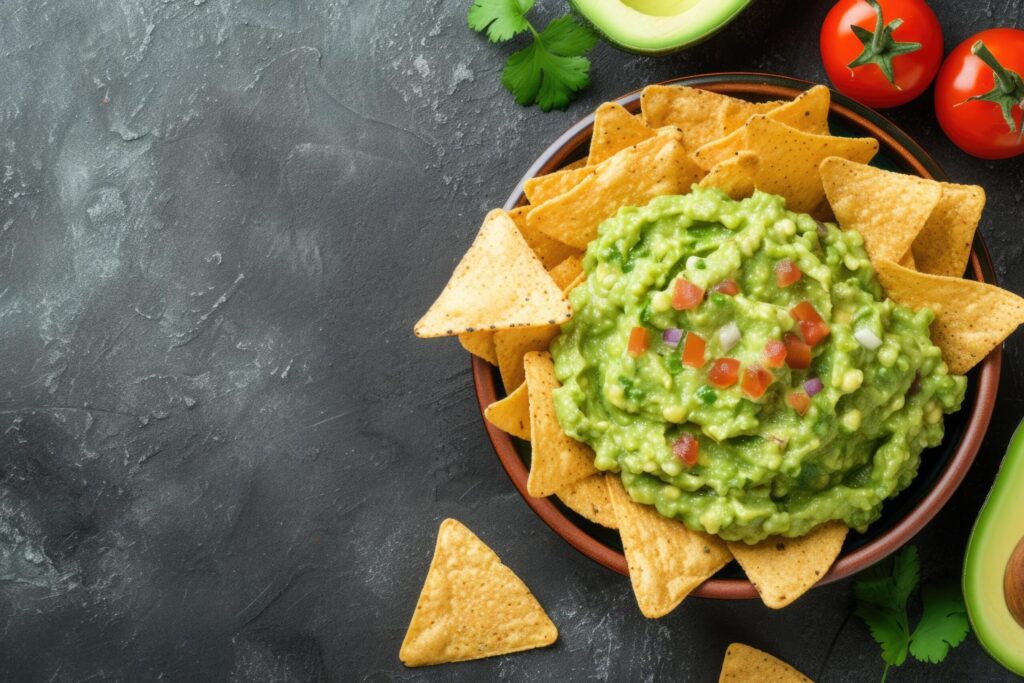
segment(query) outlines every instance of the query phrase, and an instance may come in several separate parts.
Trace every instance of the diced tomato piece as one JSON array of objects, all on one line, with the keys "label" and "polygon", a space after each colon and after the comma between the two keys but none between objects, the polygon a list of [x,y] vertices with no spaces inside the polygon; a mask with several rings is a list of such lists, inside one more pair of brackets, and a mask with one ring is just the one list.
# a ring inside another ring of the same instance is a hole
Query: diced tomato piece
[{"label": "diced tomato piece", "polygon": [[795,392],[787,395],[787,402],[799,415],[804,416],[807,412],[811,404],[811,400],[805,392]]},{"label": "diced tomato piece", "polygon": [[675,283],[672,301],[672,307],[676,310],[687,310],[692,309],[699,305],[702,301],[704,296],[704,290],[696,285],[683,278],[678,278]]},{"label": "diced tomato piece", "polygon": [[762,397],[774,379],[772,373],[759,365],[755,364],[745,367],[741,388],[744,393],[750,398],[755,400]]},{"label": "diced tomato piece", "polygon": [[771,368],[781,368],[785,364],[787,353],[786,345],[781,340],[769,340],[765,346],[763,356],[763,362],[766,367]]},{"label": "diced tomato piece", "polygon": [[720,282],[713,287],[714,291],[730,296],[734,296],[740,293],[739,285],[731,278]]},{"label": "diced tomato piece", "polygon": [[785,288],[795,283],[801,279],[802,273],[798,266],[791,259],[785,258],[776,263],[774,270],[777,284],[781,288]]},{"label": "diced tomato piece", "polygon": [[634,357],[638,357],[648,350],[649,346],[649,331],[644,327],[633,327],[630,334],[627,350],[629,354]]},{"label": "diced tomato piece", "polygon": [[795,320],[803,322],[823,322],[823,320],[810,302],[804,301],[798,304],[790,310],[790,314]]},{"label": "diced tomato piece", "polygon": [[696,465],[698,461],[699,447],[699,443],[695,437],[688,433],[682,433],[673,444],[673,453],[685,464],[690,467]]},{"label": "diced tomato piece", "polygon": [[793,369],[805,369],[809,367],[811,363],[811,347],[795,335],[791,333],[787,333],[784,337],[784,344],[786,348],[786,364]]},{"label": "diced tomato piece", "polygon": [[830,328],[825,322],[801,321],[799,324],[800,331],[804,339],[809,345],[814,346],[827,337],[830,333]]},{"label": "diced tomato piece", "polygon": [[723,389],[727,388],[735,384],[739,375],[740,361],[732,358],[722,358],[714,361],[708,375],[709,383],[716,388]]},{"label": "diced tomato piece", "polygon": [[701,368],[705,363],[705,353],[706,343],[703,337],[693,332],[688,332],[686,338],[682,355],[682,363],[693,368]]}]

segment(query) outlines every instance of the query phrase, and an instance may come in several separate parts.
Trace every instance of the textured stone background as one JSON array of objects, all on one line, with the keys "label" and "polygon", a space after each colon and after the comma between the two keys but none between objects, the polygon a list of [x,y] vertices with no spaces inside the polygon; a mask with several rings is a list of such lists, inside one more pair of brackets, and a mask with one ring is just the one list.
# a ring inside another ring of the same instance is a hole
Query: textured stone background
[{"label": "textured stone background", "polygon": [[[626,581],[582,557],[547,529],[516,494],[487,442],[474,399],[467,357],[454,341],[414,341],[411,325],[436,295],[488,209],[501,203],[522,171],[557,134],[600,102],[656,80],[705,71],[765,70],[821,81],[816,32],[830,3],[759,0],[731,28],[695,50],[662,59],[638,58],[601,46],[594,53],[593,85],[566,114],[519,108],[498,83],[508,46],[492,46],[463,26],[467,1],[376,2],[337,0],[99,0],[88,2],[9,0],[0,6],[0,579],[0,678],[12,681],[147,680],[629,679],[715,680],[725,644],[737,639],[776,653],[820,681],[876,680],[882,671],[877,647],[850,613],[850,582],[819,589],[780,614],[752,602],[691,601],[661,622],[640,618]],[[458,517],[494,547],[532,588],[562,630],[554,648],[481,662],[409,672],[396,656],[432,551],[438,522]],[[958,181],[982,183],[990,196],[983,230],[1005,286],[1023,293],[1024,159],[991,164],[964,156],[943,138],[926,98],[891,113]],[[918,538],[926,578],[958,575],[965,539],[1012,428],[1024,412],[1020,335],[1009,342],[998,412],[977,464],[950,505]],[[988,25],[1023,25],[1024,1],[934,1],[950,47]],[[994,680],[1005,676],[971,639],[938,668],[909,663],[895,680]],[[563,11],[561,2],[539,0],[541,18]]]}]

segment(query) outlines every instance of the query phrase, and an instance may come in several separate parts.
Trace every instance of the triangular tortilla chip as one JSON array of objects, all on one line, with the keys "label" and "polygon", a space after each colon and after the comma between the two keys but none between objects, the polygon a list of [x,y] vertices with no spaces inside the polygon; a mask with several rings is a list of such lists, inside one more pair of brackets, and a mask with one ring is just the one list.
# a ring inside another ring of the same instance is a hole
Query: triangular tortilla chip
[{"label": "triangular tortilla chip", "polygon": [[686,193],[704,174],[686,154],[677,131],[665,131],[650,139],[621,151],[595,167],[595,172],[570,190],[534,208],[527,216],[530,226],[570,246],[583,249],[596,237],[598,225],[625,206],[642,206],[658,195]]},{"label": "triangular tortilla chip", "polygon": [[618,528],[614,510],[610,500],[604,474],[596,474],[564,487],[556,492],[559,499],[569,508],[587,520],[614,530]]},{"label": "triangular tortilla chip", "polygon": [[603,104],[596,110],[593,131],[589,151],[587,166],[597,165],[621,150],[650,138],[656,134],[655,130],[647,126],[640,117],[635,116],[618,103],[608,102]]},{"label": "triangular tortilla chip", "polygon": [[755,189],[755,181],[759,163],[757,155],[751,152],[741,151],[733,157],[714,166],[708,174],[698,183],[702,187],[711,187],[721,189],[731,198],[735,200],[740,200],[751,196]]},{"label": "triangular tortilla chip", "polygon": [[719,683],[814,683],[810,679],[786,663],[764,652],[740,643],[733,643],[727,649],[720,674]]},{"label": "triangular tortilla chip", "polygon": [[903,267],[912,270],[917,270],[916,262],[913,254],[910,250],[904,254],[904,256],[900,259],[899,264]]},{"label": "triangular tortilla chip", "polygon": [[942,350],[943,356],[951,374],[964,374],[982,360],[1024,322],[1024,299],[1010,292],[988,284],[957,278],[932,275],[909,270],[889,261],[881,260],[875,264],[879,279],[889,298],[916,311],[924,306],[930,309],[936,315],[931,327],[931,339]]},{"label": "triangular tortilla chip", "polygon": [[528,205],[526,206],[518,207],[509,212],[509,216],[514,222],[527,243],[546,269],[551,268],[572,255],[581,255],[580,251],[551,238],[528,225],[527,215],[533,207]]},{"label": "triangular tortilla chip", "polygon": [[498,364],[494,341],[494,336],[495,332],[487,331],[480,331],[469,333],[463,333],[457,336],[464,349],[494,365]]},{"label": "triangular tortilla chip", "polygon": [[841,522],[832,522],[821,525],[801,538],[770,537],[754,545],[738,542],[729,542],[728,547],[759,593],[764,604],[773,609],[778,609],[788,605],[806,592],[826,574],[838,556],[848,532],[848,527]]},{"label": "triangular tortilla chip", "polygon": [[728,563],[731,556],[725,543],[716,537],[690,530],[680,521],[662,516],[654,507],[634,502],[624,488],[618,475],[607,475],[606,481],[621,537],[632,586],[641,611],[647,618],[659,618],[674,610],[690,592]]},{"label": "triangular tortilla chip", "polygon": [[[808,133],[823,135],[829,135],[828,118],[830,102],[830,92],[827,87],[818,85],[806,91],[790,102],[782,104],[764,114],[767,118]],[[693,152],[693,158],[703,169],[710,169],[719,163],[731,158],[744,149],[745,137],[742,127],[724,137],[706,144]]]},{"label": "triangular tortilla chip", "polygon": [[531,465],[527,485],[528,494],[534,497],[549,496],[562,488],[598,472],[593,464],[595,454],[588,446],[573,439],[563,432],[557,420],[551,391],[559,386],[551,356],[546,352],[529,352],[524,358],[526,383],[528,389],[532,448]]},{"label": "triangular tortilla chip", "polygon": [[807,212],[815,209],[825,196],[818,168],[822,160],[834,156],[861,162],[869,162],[878,150],[878,141],[873,138],[843,138],[806,133],[772,120],[761,114],[751,118],[743,129],[745,138],[743,148],[756,154],[759,160],[755,181],[756,189],[783,196],[790,211]]},{"label": "triangular tortilla chip", "polygon": [[864,246],[872,260],[884,259],[898,262],[910,249],[915,237],[920,233],[939,201],[943,191],[937,182],[899,173],[890,172],[844,159],[834,157],[823,160],[820,165],[821,179],[830,204],[841,228],[859,232],[864,239]]},{"label": "triangular tortilla chip", "polygon": [[495,553],[467,528],[454,519],[447,519],[441,524],[432,561],[399,655],[405,666],[414,667],[477,659],[547,646],[557,640],[557,629],[524,583],[499,558]]},{"label": "triangular tortilla chip", "polygon": [[741,126],[752,116],[770,111],[782,103],[777,101],[758,103],[753,103],[708,91],[682,86],[653,85],[645,87],[641,95],[641,106],[644,123],[650,128],[675,127],[682,131],[684,143],[688,151],[694,151],[703,145],[727,135]]},{"label": "triangular tortilla chip", "polygon": [[477,237],[456,268],[450,280],[437,300],[415,326],[414,331],[418,337],[449,336],[486,329],[505,329],[563,323],[571,318],[571,308],[567,299],[532,251],[515,224],[504,211],[496,210],[488,214]]},{"label": "triangular tortilla chip", "polygon": [[935,275],[961,277],[966,269],[972,244],[986,201],[985,193],[982,187],[941,183],[942,196],[923,228],[914,241],[912,247],[913,256],[919,271]]},{"label": "triangular tortilla chip", "polygon": [[527,387],[525,382],[504,398],[489,405],[484,412],[485,418],[500,429],[521,439],[529,441],[531,437],[529,407]]},{"label": "triangular tortilla chip", "polygon": [[584,179],[594,173],[594,167],[588,165],[570,169],[563,169],[544,175],[528,179],[524,184],[524,193],[531,204],[535,206],[543,203],[568,191],[577,185]]}]

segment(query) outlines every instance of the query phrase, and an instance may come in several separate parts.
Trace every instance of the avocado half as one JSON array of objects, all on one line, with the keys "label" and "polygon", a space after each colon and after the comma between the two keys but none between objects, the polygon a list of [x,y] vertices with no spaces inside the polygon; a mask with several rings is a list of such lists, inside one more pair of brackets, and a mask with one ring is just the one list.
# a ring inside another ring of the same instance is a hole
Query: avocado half
[{"label": "avocado half", "polygon": [[[963,583],[964,594],[970,620],[978,640],[994,659],[1014,673],[1024,675],[1024,625],[1015,619],[1007,604],[1007,566],[1024,534],[1024,421],[1012,438],[994,484],[975,524],[966,552]],[[1024,592],[1024,576],[1018,575],[1018,588]],[[1024,566],[1017,569],[1024,574]]]},{"label": "avocado half", "polygon": [[603,35],[608,42],[628,51],[651,55],[662,54],[690,46],[711,36],[735,18],[752,0],[570,0],[573,7]]}]

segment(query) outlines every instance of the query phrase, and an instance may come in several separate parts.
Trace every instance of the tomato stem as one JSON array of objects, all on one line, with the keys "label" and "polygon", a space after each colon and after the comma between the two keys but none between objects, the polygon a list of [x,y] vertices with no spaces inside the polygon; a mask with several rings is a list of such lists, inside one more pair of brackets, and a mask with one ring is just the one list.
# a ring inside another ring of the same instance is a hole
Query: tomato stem
[{"label": "tomato stem", "polygon": [[862,53],[847,66],[852,69],[870,64],[875,64],[894,88],[901,91],[900,87],[895,83],[893,61],[894,57],[914,52],[923,48],[920,42],[896,42],[892,33],[904,23],[902,18],[893,19],[887,26],[884,22],[882,10],[877,0],[865,0],[877,14],[874,32],[854,24],[849,25],[852,32],[864,46]]},{"label": "tomato stem", "polygon": [[[1017,131],[1017,126],[1013,114],[1013,107],[1017,106],[1024,109],[1024,79],[1017,73],[1004,67],[980,39],[971,46],[971,52],[992,69],[994,78],[994,86],[992,90],[986,93],[968,98],[965,102],[977,100],[992,102],[1000,106],[1002,113],[1011,133]],[[1024,134],[1023,126],[1017,141]]]}]

